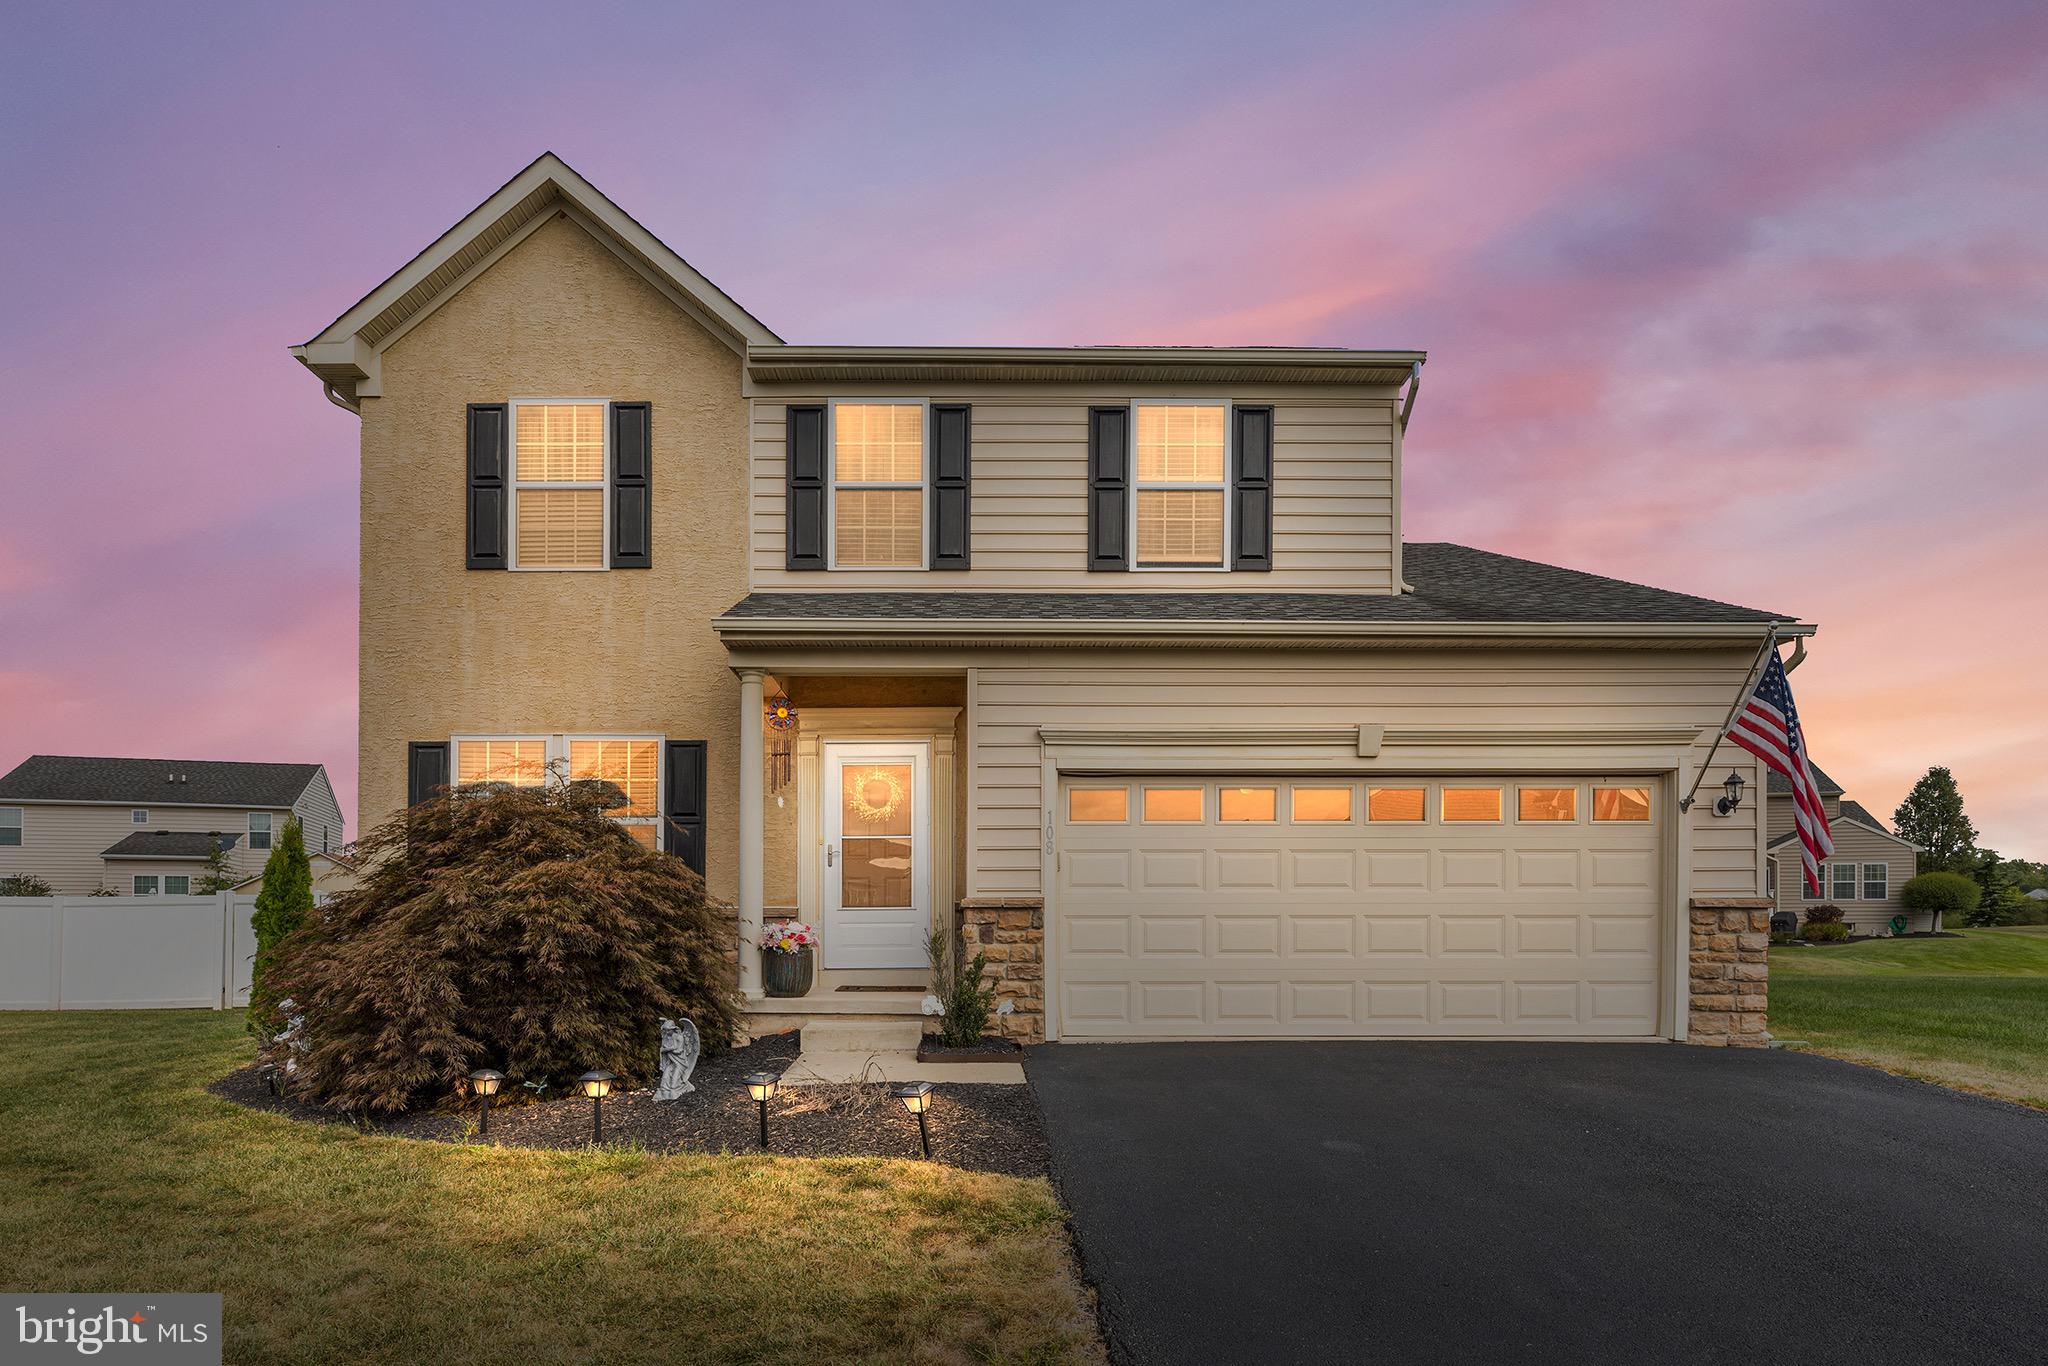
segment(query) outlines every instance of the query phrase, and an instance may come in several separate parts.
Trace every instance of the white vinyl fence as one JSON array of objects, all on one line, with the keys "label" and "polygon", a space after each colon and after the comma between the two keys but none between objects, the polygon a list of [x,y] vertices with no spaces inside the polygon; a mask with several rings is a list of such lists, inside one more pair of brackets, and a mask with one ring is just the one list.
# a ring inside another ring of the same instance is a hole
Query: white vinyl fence
[{"label": "white vinyl fence", "polygon": [[222,1009],[247,1004],[255,944],[251,921],[255,896],[230,892],[204,896],[0,898],[0,1009],[79,1009],[190,1007]]}]

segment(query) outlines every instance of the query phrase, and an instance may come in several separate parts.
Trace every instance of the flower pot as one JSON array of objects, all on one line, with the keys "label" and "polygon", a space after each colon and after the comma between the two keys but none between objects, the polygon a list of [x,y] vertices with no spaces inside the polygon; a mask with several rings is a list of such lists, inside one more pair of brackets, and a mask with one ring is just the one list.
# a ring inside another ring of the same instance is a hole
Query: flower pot
[{"label": "flower pot", "polygon": [[814,951],[806,946],[797,952],[767,951],[762,952],[763,984],[766,996],[783,998],[805,996],[812,987],[814,976]]}]

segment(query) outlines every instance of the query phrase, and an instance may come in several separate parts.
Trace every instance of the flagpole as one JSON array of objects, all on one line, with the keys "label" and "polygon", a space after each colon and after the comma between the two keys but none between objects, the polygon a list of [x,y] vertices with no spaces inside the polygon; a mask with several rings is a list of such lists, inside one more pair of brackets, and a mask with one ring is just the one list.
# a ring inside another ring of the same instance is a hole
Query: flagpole
[{"label": "flagpole", "polygon": [[1751,665],[1708,754],[1697,770],[1692,788],[1679,804],[1681,814],[1689,812],[1707,772],[1711,767],[1719,746],[1739,711],[1754,688],[1758,673],[1768,655],[1777,647],[1780,621],[1773,621],[1764,643]]}]

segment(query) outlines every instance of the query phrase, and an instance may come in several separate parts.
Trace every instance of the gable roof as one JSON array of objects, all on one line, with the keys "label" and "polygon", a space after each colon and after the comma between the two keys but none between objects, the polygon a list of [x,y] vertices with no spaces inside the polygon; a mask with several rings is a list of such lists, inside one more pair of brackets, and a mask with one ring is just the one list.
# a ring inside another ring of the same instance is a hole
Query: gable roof
[{"label": "gable roof", "polygon": [[1403,549],[1404,573],[1416,591],[1399,595],[1284,593],[767,592],[750,594],[717,619],[718,629],[730,635],[747,635],[772,623],[819,626],[895,623],[1002,623],[1018,634],[1049,624],[1120,631],[1138,623],[1190,626],[1216,623],[1356,632],[1481,625],[1650,626],[1755,626],[1794,618],[1448,543],[1407,543]]},{"label": "gable roof", "polygon": [[381,393],[380,352],[475,274],[482,271],[556,213],[567,213],[698,321],[742,355],[749,345],[779,345],[779,337],[550,150],[536,159],[420,253],[314,336],[290,351],[351,408],[356,398]]},{"label": "gable roof", "polygon": [[0,802],[111,804],[138,806],[209,806],[282,809],[292,807],[313,781],[324,778],[322,765],[193,760],[34,755],[0,778]]},{"label": "gable roof", "polygon": [[[1844,790],[1842,786],[1809,760],[1809,767],[1817,787],[1823,796],[1840,796]],[[1772,770],[1768,775],[1768,793],[1774,796],[1789,796],[1792,790],[1789,779]]]},{"label": "gable roof", "polygon": [[1883,833],[1892,833],[1886,826],[1859,803],[1845,798],[1840,805],[1843,817],[1857,821]]},{"label": "gable roof", "polygon": [[240,833],[212,832],[178,832],[158,830],[132,833],[103,851],[100,856],[105,859],[145,859],[206,860],[216,845],[226,850],[233,850],[241,838]]}]

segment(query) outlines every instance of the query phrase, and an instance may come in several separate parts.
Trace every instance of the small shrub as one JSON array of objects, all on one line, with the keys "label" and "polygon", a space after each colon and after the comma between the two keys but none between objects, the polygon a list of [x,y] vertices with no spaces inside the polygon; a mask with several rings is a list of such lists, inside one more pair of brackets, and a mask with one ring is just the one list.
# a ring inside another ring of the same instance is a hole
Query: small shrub
[{"label": "small shrub", "polygon": [[282,1025],[268,981],[278,946],[302,924],[314,907],[310,866],[299,822],[288,818],[266,862],[251,919],[256,943],[250,993],[245,1022],[250,1031],[266,1039]]},{"label": "small shrub", "polygon": [[1972,879],[1957,873],[1938,871],[1920,874],[1907,881],[1901,890],[1901,899],[1907,910],[1933,914],[1933,929],[1939,931],[1943,914],[1952,914],[1966,919],[1977,907],[1982,897],[1981,887]]},{"label": "small shrub", "polygon": [[1829,943],[1846,941],[1851,937],[1850,926],[1840,921],[1824,922],[1810,922],[1803,926],[1800,932],[1802,938],[1811,943]]},{"label": "small shrub", "polygon": [[1770,943],[1775,946],[1787,945],[1797,942],[1798,938],[1797,933],[1785,932],[1773,932],[1770,937]]},{"label": "small shrub", "polygon": [[1830,924],[1844,922],[1844,912],[1840,906],[1830,903],[1824,903],[1807,909],[1805,913],[1806,922],[1810,924]]},{"label": "small shrub", "polygon": [[0,896],[17,897],[44,897],[53,895],[52,884],[32,874],[18,874],[0,879]]},{"label": "small shrub", "polygon": [[959,963],[948,933],[936,929],[928,935],[927,950],[933,973],[933,993],[940,1005],[939,1032],[944,1043],[954,1047],[970,1047],[981,1041],[996,1010],[996,986],[983,980],[987,964],[987,954],[978,951],[970,963]]},{"label": "small shrub", "polygon": [[656,1068],[659,1017],[691,1017],[710,1051],[729,1045],[738,1022],[732,914],[708,897],[701,878],[677,856],[645,848],[605,813],[623,799],[608,783],[460,789],[396,815],[359,842],[364,871],[357,886],[320,906],[278,948],[270,989],[303,1020],[292,1085],[333,1110],[396,1112],[454,1095],[471,1069],[494,1066],[534,1094],[564,1094],[586,1069],[611,1070],[623,1089],[645,1082]]}]

